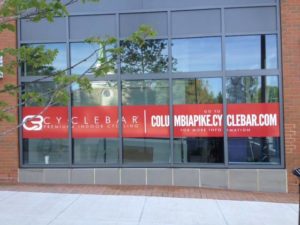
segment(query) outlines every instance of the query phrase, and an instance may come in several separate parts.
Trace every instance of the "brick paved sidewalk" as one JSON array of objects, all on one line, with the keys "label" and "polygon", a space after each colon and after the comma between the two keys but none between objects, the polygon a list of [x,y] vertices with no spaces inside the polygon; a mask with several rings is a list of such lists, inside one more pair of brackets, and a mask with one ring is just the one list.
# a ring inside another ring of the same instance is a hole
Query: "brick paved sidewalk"
[{"label": "brick paved sidewalk", "polygon": [[97,194],[104,195],[124,195],[147,196],[158,196],[169,197],[190,198],[212,199],[227,200],[257,201],[285,203],[298,203],[298,194],[294,193],[273,193],[251,192],[239,191],[225,190],[202,188],[178,187],[143,186],[123,186],[91,185],[60,185],[20,184],[0,184],[0,190],[13,191],[38,192],[63,193]]}]

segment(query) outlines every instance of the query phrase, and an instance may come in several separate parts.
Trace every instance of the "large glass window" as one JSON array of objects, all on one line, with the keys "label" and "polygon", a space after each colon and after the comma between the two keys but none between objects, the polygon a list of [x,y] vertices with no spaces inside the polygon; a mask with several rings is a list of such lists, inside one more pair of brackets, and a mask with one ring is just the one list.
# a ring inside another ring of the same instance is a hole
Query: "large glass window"
[{"label": "large glass window", "polygon": [[217,37],[211,37],[209,38],[198,38],[180,39],[176,39],[172,40],[172,58],[173,56],[172,71],[175,72],[185,72],[208,71],[221,71],[221,38]]},{"label": "large glass window", "polygon": [[224,163],[224,152],[222,120],[223,113],[222,104],[222,78],[200,78],[198,79],[177,79],[173,81],[174,114],[174,151],[175,163]]},{"label": "large glass window", "polygon": [[121,73],[126,74],[137,74],[158,73],[163,73],[168,71],[168,45],[166,40],[147,40],[141,45],[125,40],[127,41],[121,41],[121,46],[124,50],[121,56]]},{"label": "large glass window", "polygon": [[72,119],[73,150],[74,154],[73,159],[75,164],[90,164],[117,163],[118,161],[119,150],[118,139],[118,125],[117,121],[118,117],[118,110],[117,106],[118,98],[117,83],[114,81],[96,81],[92,83],[92,89],[90,92],[81,90],[75,85],[73,87],[72,104],[73,102]]},{"label": "large glass window", "polygon": [[153,163],[157,164],[162,163],[168,163],[170,159],[169,127],[169,110],[168,106],[169,96],[169,92],[168,81],[164,80],[142,80],[138,81],[122,81],[122,96],[123,128],[123,162],[127,164],[130,163]]},{"label": "large glass window", "polygon": [[[65,70],[67,67],[66,45],[62,43],[57,43],[53,44],[31,44],[25,45],[31,47],[43,46],[47,50],[57,50],[58,52],[52,64],[46,65],[42,67],[36,68],[31,67],[33,66],[27,65],[23,65],[22,70],[22,76],[45,76],[54,74],[58,71]],[[35,55],[31,55],[32,58],[36,57]]]},{"label": "large glass window", "polygon": [[238,36],[226,37],[226,70],[241,70],[264,69],[277,69],[277,40],[276,35],[254,35],[252,36]]},{"label": "large glass window", "polygon": [[236,163],[240,162],[247,163],[267,163],[280,164],[280,138],[279,91],[278,76],[250,76],[248,77],[231,77],[227,78],[226,83],[227,100],[228,104],[227,109],[228,116],[227,120],[228,130],[228,138],[229,160],[230,163]]},{"label": "large glass window", "polygon": [[[49,97],[53,95],[55,88],[53,82],[44,82],[38,83],[27,83],[23,84],[23,93],[34,93],[34,96],[23,102],[25,106],[22,111],[24,120],[23,131],[23,163],[30,165],[38,164],[51,165],[57,165],[68,164],[69,156],[68,132],[67,119],[67,108],[60,103],[54,101],[53,103],[49,104]],[[56,132],[58,128],[60,132]]]}]

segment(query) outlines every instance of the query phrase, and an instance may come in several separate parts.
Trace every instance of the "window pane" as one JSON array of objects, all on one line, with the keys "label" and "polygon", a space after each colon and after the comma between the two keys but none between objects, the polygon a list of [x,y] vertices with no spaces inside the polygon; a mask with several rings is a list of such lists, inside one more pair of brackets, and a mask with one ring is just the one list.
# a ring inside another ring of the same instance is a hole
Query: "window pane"
[{"label": "window pane", "polygon": [[254,76],[252,77],[233,77],[227,78],[226,85],[228,107],[227,105],[228,119],[227,117],[228,134],[229,162],[234,163],[240,162],[255,163],[271,163],[280,164],[280,134],[279,91],[278,76]]},{"label": "window pane", "polygon": [[49,104],[51,105],[49,106],[64,106],[68,103],[62,99],[58,97],[56,97],[55,93],[59,88],[52,82],[38,82],[32,83],[34,82],[28,83],[27,82],[22,84],[23,91],[22,94],[29,94],[29,95],[24,101],[24,105],[27,106],[45,106]]},{"label": "window pane", "polygon": [[169,95],[168,80],[143,80],[139,81],[122,81],[122,96],[123,128],[123,163],[168,163],[170,159],[169,125],[169,108],[168,103]]},{"label": "window pane", "polygon": [[199,138],[188,137],[184,138],[174,138],[174,151],[175,163],[224,163],[224,147],[223,138]]},{"label": "window pane", "polygon": [[122,84],[122,104],[125,105],[167,105],[169,101],[169,93],[168,82],[165,80],[140,80],[136,81],[123,81]]},{"label": "window pane", "polygon": [[233,37],[226,37],[226,69],[229,70],[255,69],[260,69],[261,67],[261,53],[260,40],[260,36],[237,36]]},{"label": "window pane", "polygon": [[222,104],[223,100],[222,87],[222,78],[202,78],[200,79],[177,79],[173,81],[173,88],[174,104],[173,108],[174,112],[174,151],[175,163],[224,163],[223,127],[222,122],[223,113]]},{"label": "window pane", "polygon": [[[56,57],[51,65],[46,65],[42,67],[38,68],[33,68],[27,64],[26,69],[26,75],[29,76],[45,76],[53,74],[60,70],[64,70],[67,68],[66,55],[66,45],[64,44],[29,44],[31,45],[26,45],[29,46],[36,47],[41,45],[45,47],[45,49],[54,50],[58,50],[58,55],[57,53]],[[23,70],[22,75],[24,75],[24,67]]]},{"label": "window pane", "polygon": [[168,71],[168,45],[166,40],[146,40],[142,45],[138,45],[132,42],[128,41],[122,41],[120,46],[124,48],[124,51],[121,56],[121,73],[126,74],[135,74],[158,73],[163,73]]},{"label": "window pane", "polygon": [[179,39],[174,39],[172,42],[172,58],[173,56],[172,71],[175,72],[184,72],[207,71],[217,71],[221,70],[221,38],[217,37],[211,38],[201,38]]},{"label": "window pane", "polygon": [[278,76],[256,76],[248,77],[233,77],[227,78],[226,82],[227,98],[227,103],[264,103],[279,102],[279,93]]},{"label": "window pane", "polygon": [[113,81],[96,81],[91,82],[92,88],[91,92],[80,90],[77,85],[73,85],[72,89],[73,89],[72,101],[73,105],[72,110],[72,129],[74,156],[74,164],[100,164],[117,163],[118,161],[119,149],[118,138],[118,106],[117,108],[118,100],[117,82]]},{"label": "window pane", "polygon": [[262,137],[264,138],[256,137],[249,137],[247,138],[228,138],[229,158],[229,162],[234,163],[241,162],[246,163],[244,162],[251,163],[265,163],[280,164],[280,137]]},{"label": "window pane", "polygon": [[277,68],[277,53],[278,49],[277,48],[277,36],[275,35],[266,35],[266,68],[269,69],[273,69]]},{"label": "window pane", "polygon": [[[84,43],[71,43],[71,65],[76,65],[74,64],[81,63],[72,69],[72,74],[77,75],[82,75],[83,73],[90,74],[88,75],[93,74],[92,72],[92,68],[97,68],[97,66],[100,66],[99,62],[96,62],[99,57],[103,57],[107,56],[108,59],[111,59],[111,54],[108,52],[103,51],[103,47],[96,44]],[[116,73],[116,69],[114,69],[107,73],[108,74],[114,74]],[[109,47],[107,48],[111,48],[113,47]]]},{"label": "window pane", "polygon": [[177,79],[173,81],[173,104],[190,104],[221,103],[223,102],[222,87],[222,80],[219,78],[203,78],[199,79]]},{"label": "window pane", "polygon": [[277,68],[277,35],[256,35],[254,36],[240,36],[226,37],[226,69],[229,70],[262,69],[273,69]]},{"label": "window pane", "polygon": [[78,86],[76,84],[72,86],[73,93],[72,98],[73,107],[74,106],[117,106],[118,100],[118,91],[117,82],[113,81],[95,81],[91,82],[92,89],[89,93],[89,91],[80,90]]},{"label": "window pane", "polygon": [[23,139],[23,160],[24,164],[32,165],[37,164],[51,165],[66,164],[68,163],[69,156],[68,145],[68,140],[66,139]]}]

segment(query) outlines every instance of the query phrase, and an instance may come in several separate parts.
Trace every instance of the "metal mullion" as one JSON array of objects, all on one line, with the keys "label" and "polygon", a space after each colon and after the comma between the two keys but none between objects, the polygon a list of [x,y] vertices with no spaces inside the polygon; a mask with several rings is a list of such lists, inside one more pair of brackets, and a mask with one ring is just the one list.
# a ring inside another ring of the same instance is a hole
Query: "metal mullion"
[{"label": "metal mullion", "polygon": [[171,13],[169,10],[167,14],[168,42],[168,73],[169,77],[168,81],[169,85],[169,129],[170,137],[169,135],[170,154],[170,162],[171,167],[173,167],[174,161],[174,133],[173,114],[173,82],[171,74],[172,68],[172,48],[171,41],[172,43],[171,34],[172,33],[171,26],[172,23],[171,18]]},{"label": "metal mullion", "polygon": [[[72,115],[72,83],[68,88],[69,98],[67,108],[68,106],[68,141],[69,159],[69,166],[71,169],[73,162],[73,150],[72,131],[72,125],[71,121]],[[67,68],[70,68],[71,66],[70,48],[69,35],[69,16],[66,16],[66,49],[67,55],[66,53],[67,59]],[[71,71],[69,70],[67,70],[67,75],[71,75]]]},{"label": "metal mullion", "polygon": [[207,77],[205,78],[214,77],[218,77],[223,75],[223,72],[221,71],[217,71],[213,72],[192,72],[182,73],[184,72],[180,73],[176,72],[177,73],[171,73],[171,77],[174,78],[192,78]]},{"label": "metal mullion", "polygon": [[137,75],[131,74],[133,75],[124,74],[119,75],[121,76],[121,80],[153,80],[151,79],[160,80],[167,80],[168,78],[168,73],[164,73],[163,75],[157,74],[155,74]]},{"label": "metal mullion", "polygon": [[46,78],[45,76],[29,76],[27,77],[23,76],[25,77],[20,77],[21,82],[28,83],[33,82],[39,79],[44,79],[40,81],[38,82],[49,82],[53,81],[53,78],[51,77]]},{"label": "metal mullion", "polygon": [[272,75],[276,75],[280,74],[280,71],[277,69],[270,69],[265,70],[239,70],[225,71],[225,76],[227,77],[240,76],[238,77],[245,76],[258,76],[267,75],[268,76]]},{"label": "metal mullion", "polygon": [[[265,7],[269,7],[276,6],[276,3],[248,3],[243,4],[227,4],[229,5],[222,4],[218,5],[220,6],[216,6],[210,5],[202,6],[180,7],[182,8],[176,7],[178,8],[167,7],[164,9],[160,8],[144,9],[136,9],[120,10],[119,9],[118,14],[129,14],[146,13],[165,12],[170,11],[174,12],[179,11],[185,11],[204,10],[208,10],[224,8],[225,9],[244,8]],[[70,16],[80,16],[101,15],[108,15],[115,14],[115,11],[106,11],[101,13],[91,12],[79,13],[81,12],[70,13]]]},{"label": "metal mullion", "polygon": [[283,87],[283,80],[282,61],[282,54],[281,35],[281,28],[280,23],[281,25],[280,8],[280,0],[277,0],[277,5],[276,9],[277,13],[277,52],[278,57],[277,58],[277,62],[279,73],[278,79],[279,81],[279,94],[280,114],[280,158],[281,168],[285,168],[285,138],[284,131],[285,133],[284,126],[284,106],[283,102],[284,98]]},{"label": "metal mullion", "polygon": [[192,38],[190,39],[195,38],[208,38],[219,37],[223,34],[221,32],[219,33],[204,33],[206,34],[201,33],[197,34],[198,33],[190,34],[184,34],[182,35],[180,34],[172,36],[172,39],[183,39]]},{"label": "metal mullion", "polygon": [[[123,163],[123,140],[122,135],[123,131],[122,116],[122,91],[121,72],[121,61],[120,56],[118,56],[117,63],[117,76],[118,96],[118,141],[119,155],[118,161],[119,167],[122,167]],[[120,47],[120,14],[118,13],[114,15],[116,16],[116,22],[115,26],[117,37],[118,42],[117,43],[117,47]]]},{"label": "metal mullion", "polygon": [[267,35],[273,35],[277,34],[277,31],[257,31],[253,32],[238,32],[226,33],[226,37],[242,36],[252,36]]},{"label": "metal mullion", "polygon": [[225,10],[223,7],[221,10],[221,24],[222,34],[221,41],[222,51],[221,49],[222,55],[222,83],[223,103],[223,142],[224,160],[224,164],[227,168],[229,164],[229,156],[228,141],[227,122],[227,100],[226,95],[227,97],[226,90],[226,72],[225,74],[226,68],[226,57],[225,34]]}]

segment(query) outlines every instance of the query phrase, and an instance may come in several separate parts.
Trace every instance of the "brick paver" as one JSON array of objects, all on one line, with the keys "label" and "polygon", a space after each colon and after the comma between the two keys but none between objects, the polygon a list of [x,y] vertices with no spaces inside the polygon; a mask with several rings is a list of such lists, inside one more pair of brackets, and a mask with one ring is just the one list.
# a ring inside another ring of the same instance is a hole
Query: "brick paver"
[{"label": "brick paver", "polygon": [[168,197],[191,198],[213,199],[228,200],[255,201],[286,203],[298,203],[298,194],[294,193],[274,193],[252,192],[239,191],[215,189],[182,187],[156,186],[119,186],[97,185],[52,185],[30,184],[0,184],[0,191],[19,191],[40,192],[63,193],[95,194],[106,195],[113,195],[158,196]]}]

